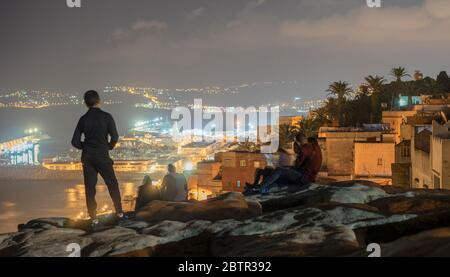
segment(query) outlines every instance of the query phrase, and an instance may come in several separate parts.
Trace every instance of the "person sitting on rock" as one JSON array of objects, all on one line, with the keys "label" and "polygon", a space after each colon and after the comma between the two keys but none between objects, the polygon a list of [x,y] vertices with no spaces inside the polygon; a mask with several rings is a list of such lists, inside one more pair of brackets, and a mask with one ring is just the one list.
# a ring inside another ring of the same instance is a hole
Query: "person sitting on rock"
[{"label": "person sitting on rock", "polygon": [[298,160],[298,157],[301,150],[301,146],[305,139],[302,133],[298,133],[295,138],[293,148],[295,155],[291,154],[291,153],[280,146],[277,152],[273,154],[266,154],[266,160],[268,165],[264,168],[260,168],[256,169],[253,183],[247,183],[245,188],[244,195],[251,195],[260,192],[261,187],[260,183],[262,182],[275,171],[277,167],[290,168],[294,167],[295,161],[293,160],[293,156],[297,156],[295,160]]},{"label": "person sitting on rock", "polygon": [[301,152],[297,154],[298,156],[294,168],[279,167],[261,183],[261,194],[267,194],[274,185],[281,180],[286,181],[292,184],[305,185],[315,182],[317,175],[320,170],[322,162],[322,155],[320,147],[316,138],[308,138],[308,143],[301,145]]},{"label": "person sitting on rock", "polygon": [[266,154],[266,160],[268,165],[264,168],[259,168],[255,170],[254,183],[246,183],[245,192],[244,194],[251,194],[257,191],[259,192],[260,187],[260,183],[273,173],[277,167],[292,167],[293,162],[292,155],[286,150],[280,147],[276,153],[272,154]]},{"label": "person sitting on rock", "polygon": [[142,184],[138,189],[138,196],[136,201],[135,210],[138,211],[152,201],[157,200],[161,200],[161,193],[158,187],[154,185],[153,184],[151,179],[150,176],[146,175],[143,180]]},{"label": "person sitting on rock", "polygon": [[176,172],[176,167],[172,164],[168,164],[168,174],[164,177],[161,188],[161,196],[162,200],[166,201],[170,201],[179,202],[188,200],[188,190],[187,181],[184,175]]}]

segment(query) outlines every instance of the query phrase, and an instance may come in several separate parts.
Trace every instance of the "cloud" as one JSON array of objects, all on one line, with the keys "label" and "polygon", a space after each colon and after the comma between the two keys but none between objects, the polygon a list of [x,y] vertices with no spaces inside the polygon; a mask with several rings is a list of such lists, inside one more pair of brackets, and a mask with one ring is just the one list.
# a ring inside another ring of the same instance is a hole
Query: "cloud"
[{"label": "cloud", "polygon": [[438,18],[449,18],[450,16],[450,1],[446,0],[430,0],[426,1],[424,6],[425,8],[433,17]]},{"label": "cloud", "polygon": [[331,16],[325,18],[292,20],[281,22],[280,27],[280,38],[290,43],[301,44],[331,42],[335,41],[338,42],[347,41],[351,43],[361,43],[365,44],[380,43],[393,43],[404,42],[419,43],[424,41],[439,40],[448,41],[448,36],[444,35],[450,26],[450,2],[446,0],[426,0],[422,5],[404,8],[396,7],[389,7],[378,9],[370,9],[366,7],[361,7],[350,11],[344,14],[339,14]]},{"label": "cloud", "polygon": [[[314,90],[317,86],[326,87],[323,83],[336,79],[344,79],[355,83],[361,80],[361,74],[375,73],[382,74],[390,67],[399,64],[424,70],[444,69],[449,60],[445,58],[450,44],[450,37],[446,35],[450,26],[450,11],[448,1],[434,0],[425,0],[421,2],[404,6],[392,5],[377,9],[368,8],[362,0],[355,5],[353,0],[343,0],[349,8],[314,16],[307,16],[296,15],[294,11],[288,16],[284,16],[269,3],[265,1],[252,1],[245,8],[241,7],[237,13],[197,31],[195,36],[172,34],[172,26],[164,36],[156,36],[151,32],[140,32],[134,39],[122,40],[110,49],[97,54],[96,59],[106,63],[112,60],[115,64],[126,65],[130,68],[140,68],[157,81],[172,75],[181,80],[205,80],[278,78],[303,78],[309,89]],[[311,7],[297,2],[291,9]],[[324,3],[330,3],[331,7],[336,7],[331,0],[320,0]]]},{"label": "cloud", "polygon": [[132,24],[132,29],[135,31],[150,30],[154,30],[159,31],[164,30],[168,28],[168,24],[166,22],[151,20],[153,21],[137,21]]},{"label": "cloud", "polygon": [[189,13],[191,14],[188,15],[188,19],[194,19],[198,17],[200,17],[204,15],[206,11],[206,8],[204,7],[200,7],[196,9],[195,9]]},{"label": "cloud", "polygon": [[119,28],[113,31],[112,35],[112,39],[115,40],[122,40],[130,37],[135,34],[141,33],[147,34],[150,32],[157,32],[162,31],[168,29],[168,25],[166,22],[153,20],[150,21],[140,20],[132,23],[130,27],[124,28]]},{"label": "cloud", "polygon": [[261,6],[267,2],[267,0],[253,0],[248,3],[241,12],[241,14],[246,14]]}]

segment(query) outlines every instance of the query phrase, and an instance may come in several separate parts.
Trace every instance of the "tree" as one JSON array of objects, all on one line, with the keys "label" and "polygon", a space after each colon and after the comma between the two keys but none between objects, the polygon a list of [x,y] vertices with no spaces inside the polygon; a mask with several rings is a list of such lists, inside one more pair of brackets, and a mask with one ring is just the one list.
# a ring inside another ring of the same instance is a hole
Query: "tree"
[{"label": "tree", "polygon": [[300,128],[297,130],[301,133],[307,138],[310,137],[315,137],[319,134],[318,133],[320,126],[319,122],[314,117],[310,116],[309,117],[303,118],[300,123]]},{"label": "tree", "polygon": [[423,77],[423,73],[419,70],[415,70],[415,72],[413,76],[415,81],[417,81],[422,80],[424,76]]},{"label": "tree", "polygon": [[410,75],[404,67],[396,67],[392,69],[390,74],[395,78],[396,78],[396,82],[402,82],[402,78],[406,77],[410,77]]},{"label": "tree", "polygon": [[316,121],[319,126],[329,126],[332,122],[331,117],[332,119],[332,114],[331,116],[330,111],[327,106],[326,104],[325,106],[318,108],[310,112],[310,116]]},{"label": "tree", "polygon": [[371,93],[371,114],[370,119],[371,123],[379,122],[379,121],[381,117],[381,109],[380,96],[382,88],[384,84],[384,77],[381,77],[377,75],[375,76],[369,75],[371,76],[366,77],[365,80],[367,82],[369,89]]},{"label": "tree", "polygon": [[355,104],[354,107],[350,107],[350,109],[356,110],[356,114],[358,114],[353,118],[355,118],[354,125],[359,125],[365,123],[370,122],[371,118],[372,111],[371,108],[371,90],[368,84],[364,83],[365,84],[360,85],[358,92],[354,100]]},{"label": "tree", "polygon": [[299,132],[299,127],[290,125],[288,124],[283,124],[279,126],[279,143],[281,148],[290,148],[289,144],[293,142],[296,136]]},{"label": "tree", "polygon": [[329,85],[329,87],[327,91],[333,96],[337,97],[338,103],[337,102],[338,109],[337,114],[338,112],[339,125],[342,126],[345,124],[344,121],[345,117],[343,115],[343,108],[346,100],[346,96],[351,93],[352,93],[352,90],[347,82],[342,81],[338,81],[333,83]]},{"label": "tree", "polygon": [[450,92],[450,79],[446,71],[443,71],[439,73],[436,80],[439,91],[439,92],[443,92],[445,93]]}]

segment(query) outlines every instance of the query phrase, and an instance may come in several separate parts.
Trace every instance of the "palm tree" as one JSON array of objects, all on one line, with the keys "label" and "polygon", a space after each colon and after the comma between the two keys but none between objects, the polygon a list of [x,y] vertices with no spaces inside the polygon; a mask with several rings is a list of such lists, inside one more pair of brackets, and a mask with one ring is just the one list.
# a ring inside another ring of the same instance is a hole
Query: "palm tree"
[{"label": "palm tree", "polygon": [[301,120],[300,125],[299,132],[303,134],[306,138],[311,137],[315,137],[319,134],[318,133],[320,126],[319,121],[312,117],[306,117]]},{"label": "palm tree", "polygon": [[325,109],[325,113],[328,115],[329,123],[331,123],[331,126],[335,126],[335,123],[339,123],[338,120],[339,120],[338,105],[338,101],[336,98],[328,97],[325,104],[323,108]]},{"label": "palm tree", "polygon": [[365,80],[367,82],[369,89],[371,93],[371,115],[370,119],[371,123],[374,123],[378,121],[381,110],[380,107],[380,97],[381,91],[385,81],[384,77],[381,77],[377,75],[375,76],[369,75],[371,76],[366,77]]},{"label": "palm tree", "polygon": [[330,123],[331,125],[332,120],[330,118],[333,116],[330,114],[330,110],[326,107],[328,106],[325,106],[318,108],[310,112],[310,116],[317,122],[319,126],[328,126]]},{"label": "palm tree", "polygon": [[410,77],[410,75],[407,71],[406,68],[399,66],[401,67],[396,67],[392,69],[390,73],[391,75],[391,76],[395,77],[397,82],[402,82],[402,78],[406,77]]},{"label": "palm tree", "polygon": [[394,77],[396,80],[394,86],[395,91],[392,95],[391,106],[394,106],[395,100],[395,99],[399,98],[399,94],[401,90],[402,92],[403,86],[402,78],[410,76],[410,75],[404,67],[399,66],[392,69],[390,75]]},{"label": "palm tree", "polygon": [[346,97],[348,94],[352,93],[352,90],[348,83],[343,81],[339,81],[333,83],[329,85],[329,87],[327,91],[328,92],[333,96],[337,97],[338,101],[338,111],[339,125],[342,126],[344,125],[343,107],[345,103]]},{"label": "palm tree", "polygon": [[279,137],[280,147],[283,148],[290,148],[289,144],[293,142],[295,138],[299,131],[299,128],[296,126],[285,124],[283,124],[279,126]]}]

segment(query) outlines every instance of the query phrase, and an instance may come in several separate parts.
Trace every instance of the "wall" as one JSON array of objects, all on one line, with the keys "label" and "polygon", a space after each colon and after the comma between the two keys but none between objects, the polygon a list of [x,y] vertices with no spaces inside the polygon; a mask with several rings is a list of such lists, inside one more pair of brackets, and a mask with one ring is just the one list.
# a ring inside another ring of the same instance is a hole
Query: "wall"
[{"label": "wall", "polygon": [[430,154],[412,147],[411,149],[412,163],[412,179],[411,183],[413,188],[423,188],[426,186],[431,189],[433,186],[431,179],[431,171]]},{"label": "wall", "polygon": [[354,158],[354,173],[355,177],[361,176],[368,177],[392,177],[392,172],[391,165],[395,162],[395,143],[355,143]]},{"label": "wall", "polygon": [[435,188],[450,189],[450,140],[434,136],[432,137],[431,156],[431,166],[433,182]]},{"label": "wall", "polygon": [[224,191],[234,191],[241,192],[244,190],[246,183],[253,183],[254,179],[255,170],[258,168],[263,168],[267,166],[267,164],[263,155],[258,153],[236,152],[227,152],[222,154],[222,183]]},{"label": "wall", "polygon": [[319,137],[326,140],[325,143],[325,152],[326,168],[329,176],[349,176],[353,174],[354,154],[354,142],[364,142],[371,138],[380,141],[381,139],[381,132],[320,132]]},{"label": "wall", "polygon": [[396,133],[396,143],[397,143],[401,142],[401,138],[400,131],[401,127],[400,127],[403,122],[404,119],[408,116],[413,116],[418,112],[416,111],[383,111],[382,116],[382,123],[389,124],[392,129],[394,129],[394,133]]}]

